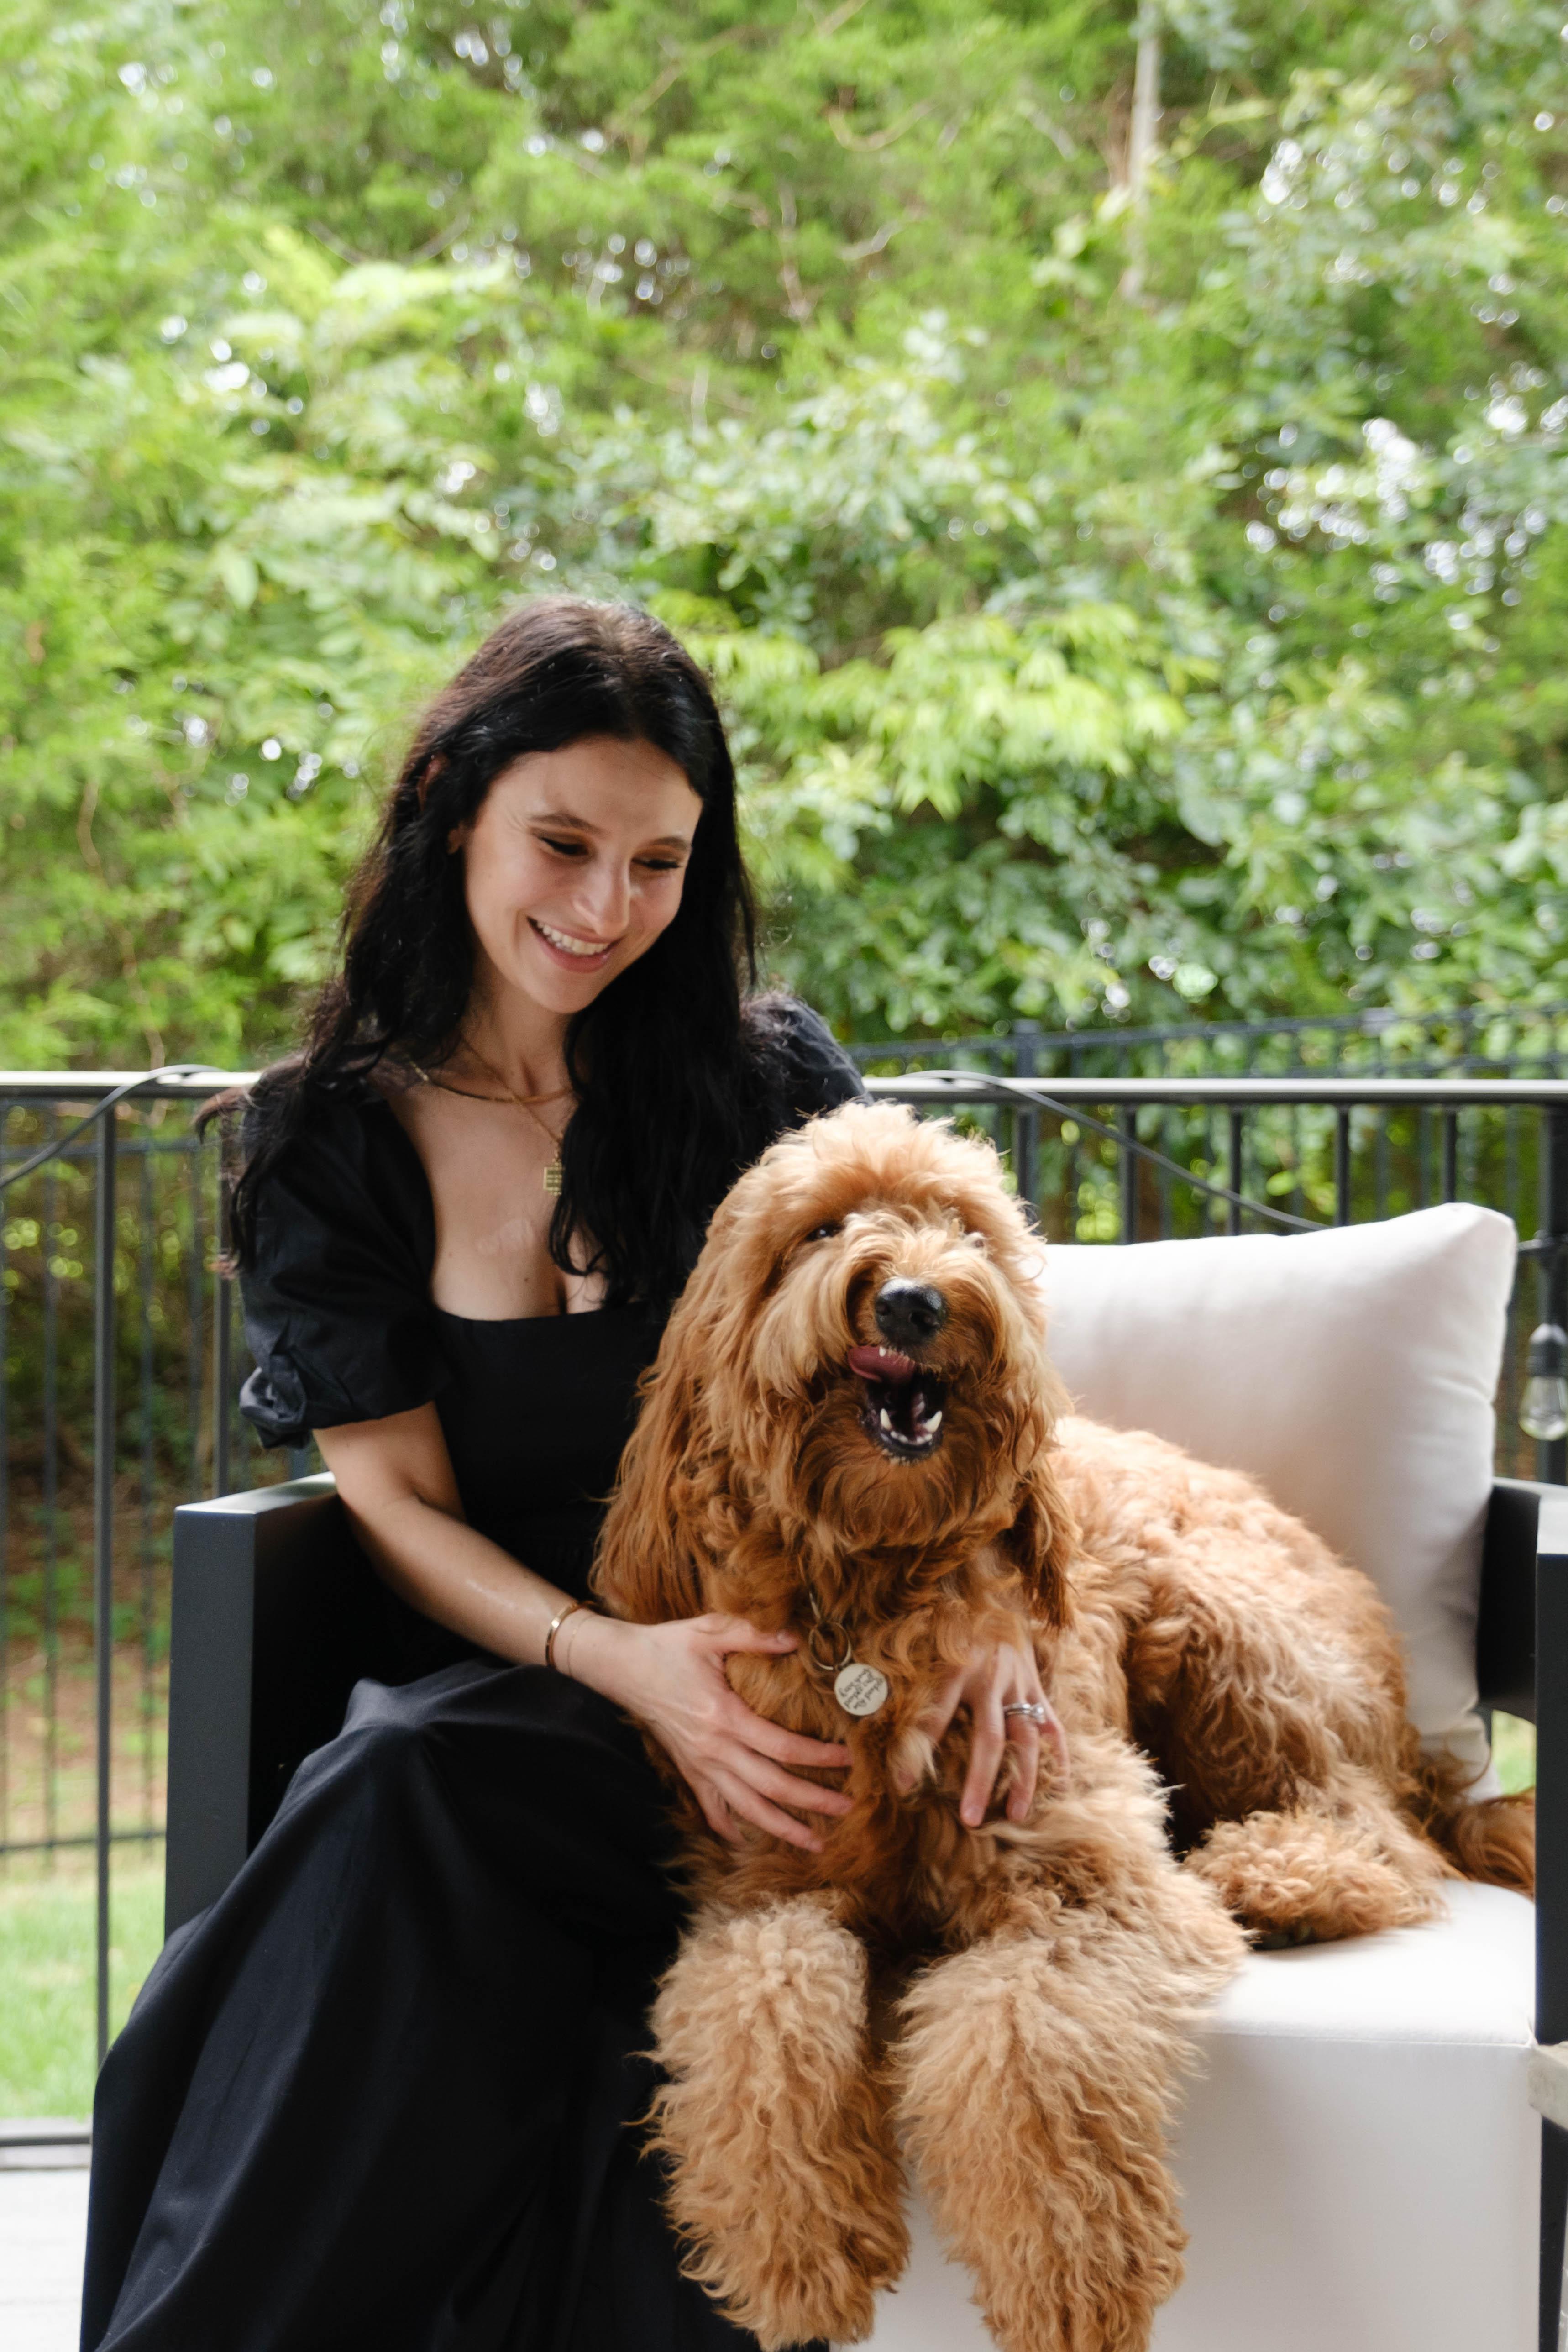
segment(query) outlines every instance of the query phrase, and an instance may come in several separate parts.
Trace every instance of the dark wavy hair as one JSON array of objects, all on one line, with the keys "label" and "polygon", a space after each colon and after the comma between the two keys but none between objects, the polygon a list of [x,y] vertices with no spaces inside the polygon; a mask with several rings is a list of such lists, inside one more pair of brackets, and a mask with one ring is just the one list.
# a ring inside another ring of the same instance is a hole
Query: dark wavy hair
[{"label": "dark wavy hair", "polygon": [[[702,803],[677,914],[653,946],[569,1024],[565,1063],[579,1100],[561,1145],[562,1187],[549,1229],[550,1256],[565,1271],[602,1273],[608,1303],[668,1302],[695,1262],[712,1208],[766,1140],[765,1022],[747,1018],[744,994],[755,980],[755,912],[737,837],[734,768],[710,685],[696,662],[660,622],[632,607],[554,596],[522,604],[499,625],[425,712],[385,804],[376,836],[349,887],[340,970],[317,1000],[302,1051],[265,1073],[251,1094],[246,1122],[246,1160],[231,1196],[233,1258],[242,1269],[255,1261],[256,1204],[271,1169],[307,1118],[311,1097],[359,1090],[384,1058],[437,1066],[455,1050],[472,990],[476,960],[461,856],[449,854],[449,835],[474,820],[495,778],[517,757],[597,736],[653,744],[681,768]],[[591,1236],[589,1266],[573,1262],[573,1237]]]}]

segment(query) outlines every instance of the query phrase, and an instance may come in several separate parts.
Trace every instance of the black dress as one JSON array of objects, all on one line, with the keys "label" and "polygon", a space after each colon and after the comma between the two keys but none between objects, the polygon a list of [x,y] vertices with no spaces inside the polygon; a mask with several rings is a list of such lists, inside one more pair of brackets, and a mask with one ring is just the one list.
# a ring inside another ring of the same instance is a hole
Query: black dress
[{"label": "black dress", "polygon": [[[632,1723],[596,1694],[545,1669],[508,1666],[425,1620],[382,1588],[379,1678],[357,1685],[341,1734],[301,1766],[268,1832],[223,1897],[166,1945],[99,2080],[82,2352],[721,2352],[751,2344],[685,2278],[634,2126],[650,2095],[646,2016],[653,1985],[680,1932],[660,1786]],[[637,1309],[485,1323],[442,1314],[428,1299],[434,1218],[418,1156],[384,1101],[371,1093],[334,1106],[286,1156],[261,1207],[256,1270],[245,1285],[248,1332],[257,1362],[243,1407],[271,1443],[301,1443],[306,1431],[436,1402],[468,1520],[564,1590],[582,1594],[602,1506],[661,1327]],[[780,1126],[860,1092],[859,1077],[814,1015],[789,1005],[775,1019]]]}]

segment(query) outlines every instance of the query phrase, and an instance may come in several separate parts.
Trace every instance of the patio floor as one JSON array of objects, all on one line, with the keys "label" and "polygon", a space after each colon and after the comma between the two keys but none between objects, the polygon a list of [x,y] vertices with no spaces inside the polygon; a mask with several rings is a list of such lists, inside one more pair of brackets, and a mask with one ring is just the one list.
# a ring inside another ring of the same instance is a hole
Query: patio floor
[{"label": "patio floor", "polygon": [[80,2280],[85,2240],[89,2173],[84,2167],[34,2170],[0,2168],[0,2342],[7,2352],[76,2352],[78,2336]]}]

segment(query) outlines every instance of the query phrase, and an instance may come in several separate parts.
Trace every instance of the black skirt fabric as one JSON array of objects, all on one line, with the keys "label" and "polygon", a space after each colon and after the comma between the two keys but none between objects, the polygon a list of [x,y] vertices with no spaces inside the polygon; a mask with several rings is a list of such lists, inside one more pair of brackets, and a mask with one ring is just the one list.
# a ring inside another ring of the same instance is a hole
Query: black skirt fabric
[{"label": "black skirt fabric", "polygon": [[[667,1872],[667,1811],[639,1733],[614,1706],[556,1674],[488,1659],[410,1609],[377,1581],[376,1679],[359,1684],[342,1733],[301,1766],[273,1823],[221,1900],[169,1941],[106,2063],[97,2092],[82,2352],[727,2352],[753,2343],[685,2278],[638,2128],[651,2095],[647,2009],[682,1926]],[[658,1324],[627,1311],[485,1324],[437,1317],[448,1375],[438,1402],[470,1521],[569,1591],[584,1591],[594,1538]]]},{"label": "black skirt fabric", "polygon": [[650,1987],[673,1952],[681,1917],[663,1867],[666,1832],[658,1784],[632,1727],[597,1696],[538,1668],[495,1667],[474,1659],[397,1688],[361,1684],[340,1737],[306,1761],[261,1844],[218,1904],[170,1940],[99,2079],[83,2352],[713,2352],[750,2343],[683,2276],[638,2132],[653,2081],[644,2050]]}]

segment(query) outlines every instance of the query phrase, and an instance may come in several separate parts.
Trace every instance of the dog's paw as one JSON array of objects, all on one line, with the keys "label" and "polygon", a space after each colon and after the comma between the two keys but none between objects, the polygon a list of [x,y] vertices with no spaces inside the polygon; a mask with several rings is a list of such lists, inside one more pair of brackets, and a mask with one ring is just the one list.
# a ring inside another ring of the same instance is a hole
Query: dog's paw
[{"label": "dog's paw", "polygon": [[[861,2213],[854,2221],[830,2224],[813,2243],[810,2232],[744,2266],[749,2273],[742,2284],[732,2246],[724,2267],[729,2273],[719,2296],[728,2318],[754,2334],[764,2352],[788,2352],[803,2343],[823,2338],[837,2345],[863,2342],[873,2330],[876,2292],[897,2283],[908,2260],[908,2237],[900,2208],[890,2211]],[[713,2286],[715,2264],[709,2263],[700,2274]]]},{"label": "dog's paw", "polygon": [[1317,1814],[1275,1812],[1217,1824],[1184,1866],[1205,1883],[1264,1949],[1292,1944],[1331,1940],[1420,1922],[1435,1908],[1431,1885],[1418,1882],[1383,1844],[1373,1826]]}]

